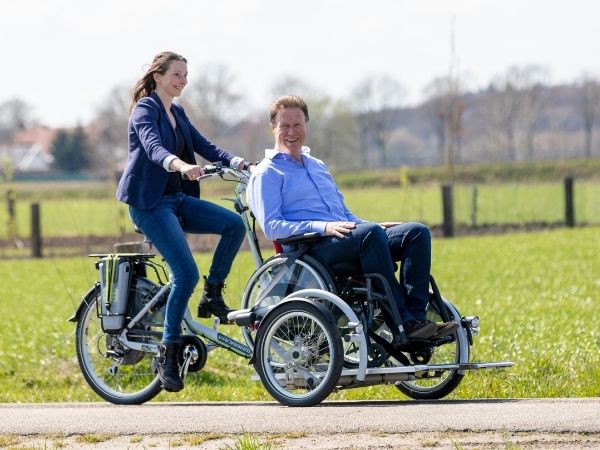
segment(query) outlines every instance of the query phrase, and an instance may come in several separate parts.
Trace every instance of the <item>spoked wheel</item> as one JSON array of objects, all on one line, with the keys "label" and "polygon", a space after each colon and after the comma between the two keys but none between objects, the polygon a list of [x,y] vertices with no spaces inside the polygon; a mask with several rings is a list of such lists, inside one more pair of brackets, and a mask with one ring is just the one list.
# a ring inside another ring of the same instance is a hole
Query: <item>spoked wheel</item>
[{"label": "spoked wheel", "polygon": [[343,364],[343,352],[340,334],[329,312],[323,308],[305,301],[291,301],[283,304],[269,314],[261,324],[256,338],[255,357],[255,368],[265,388],[277,401],[287,406],[312,406],[324,400],[334,388],[340,376]]},{"label": "spoked wheel", "polygon": [[[469,361],[469,347],[465,330],[460,326],[455,332],[438,345],[405,353],[406,357],[414,364],[426,364],[430,365],[443,364],[464,363]],[[460,383],[465,375],[456,370],[437,371],[433,370],[426,373],[423,378],[400,382],[395,386],[406,395],[414,399],[439,399],[451,393]],[[438,323],[442,321],[441,315],[429,305],[427,311],[427,319]],[[451,316],[460,324],[460,317],[454,308],[447,304]],[[389,362],[393,365],[400,364],[392,357]]]},{"label": "spoked wheel", "polygon": [[[276,305],[287,296],[299,290],[312,288],[326,290],[334,293],[333,282],[327,278],[326,272],[316,260],[305,254],[302,259],[298,259],[288,267],[285,263],[287,259],[285,256],[276,256],[266,261],[252,276],[246,286],[242,300],[241,309],[253,308],[258,302],[263,308]],[[242,330],[247,343],[252,348],[256,337],[256,332],[243,326]]]},{"label": "spoked wheel", "polygon": [[[99,287],[89,293],[84,302],[83,309],[78,316],[76,332],[76,351],[79,364],[86,381],[99,396],[108,401],[115,404],[141,404],[155,397],[161,390],[160,382],[156,370],[155,354],[129,349],[123,346],[116,337],[108,334],[103,331],[98,313],[98,303],[101,299],[101,292]],[[144,336],[137,339],[147,343],[158,343],[161,339]]]}]

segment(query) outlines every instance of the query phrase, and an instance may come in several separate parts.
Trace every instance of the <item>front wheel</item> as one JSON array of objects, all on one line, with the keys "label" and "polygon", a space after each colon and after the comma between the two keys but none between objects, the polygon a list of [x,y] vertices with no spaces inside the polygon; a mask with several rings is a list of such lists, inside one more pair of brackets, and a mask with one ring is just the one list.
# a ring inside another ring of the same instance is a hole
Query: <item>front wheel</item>
[{"label": "front wheel", "polygon": [[338,382],[343,364],[343,349],[340,335],[331,315],[325,308],[305,301],[291,301],[283,304],[267,315],[261,324],[257,336],[255,350],[255,368],[265,388],[280,403],[287,406],[312,406],[321,402],[329,395]]},{"label": "front wheel", "polygon": [[[98,312],[98,304],[101,300],[100,286],[96,286],[85,298],[78,315],[76,334],[76,351],[79,364],[84,377],[93,390],[102,398],[114,404],[141,404],[154,398],[161,390],[160,381],[157,375],[155,358],[153,353],[139,351],[126,348],[115,336],[104,332]],[[136,298],[145,293],[146,286],[141,286],[145,280],[135,278],[131,288]],[[146,343],[157,343],[160,339],[153,338],[149,332],[135,339],[141,339]],[[150,325],[144,331],[150,331]]]},{"label": "front wheel", "polygon": [[[401,392],[413,399],[440,399],[451,393],[460,383],[464,377],[464,373],[455,369],[437,373],[433,370],[414,380],[399,382],[396,386]],[[422,364],[437,365],[463,363],[469,362],[470,352],[466,330],[461,325],[447,340],[444,344],[423,351],[404,354],[415,364]],[[442,322],[443,318],[430,303],[427,309],[427,319],[436,322]],[[444,301],[443,303],[452,319],[461,324],[461,316],[451,303]],[[395,361],[392,357],[389,361]]]}]

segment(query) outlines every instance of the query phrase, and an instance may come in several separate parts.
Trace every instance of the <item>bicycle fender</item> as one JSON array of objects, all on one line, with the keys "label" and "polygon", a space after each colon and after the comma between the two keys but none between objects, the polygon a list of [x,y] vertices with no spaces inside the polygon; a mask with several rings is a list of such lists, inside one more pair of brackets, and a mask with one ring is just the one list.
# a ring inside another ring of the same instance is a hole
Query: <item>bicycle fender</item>
[{"label": "bicycle fender", "polygon": [[100,289],[100,283],[96,282],[88,291],[83,297],[81,302],[78,307],[74,315],[68,318],[67,321],[72,322],[77,322],[84,307],[87,303],[88,299],[95,293],[97,289]]},{"label": "bicycle fender", "polygon": [[[321,303],[311,299],[300,297],[295,297],[282,301],[272,308],[261,318],[260,323],[262,324],[266,318],[272,314],[285,304],[293,302],[300,303],[306,303],[317,308],[331,323],[335,323],[334,319],[330,311]],[[255,360],[256,346],[253,346],[253,351],[248,364],[253,364]],[[258,327],[257,334],[261,332],[261,326],[259,323]]]},{"label": "bicycle fender", "polygon": [[[279,303],[274,307],[268,310],[268,311],[261,319],[261,323],[270,315],[277,310],[283,305],[294,302],[301,303],[306,303],[317,308],[325,317],[329,319],[331,323],[335,323],[333,316],[329,310],[321,303],[312,299],[305,298],[301,297],[292,297]],[[260,323],[258,327],[260,330]]]}]

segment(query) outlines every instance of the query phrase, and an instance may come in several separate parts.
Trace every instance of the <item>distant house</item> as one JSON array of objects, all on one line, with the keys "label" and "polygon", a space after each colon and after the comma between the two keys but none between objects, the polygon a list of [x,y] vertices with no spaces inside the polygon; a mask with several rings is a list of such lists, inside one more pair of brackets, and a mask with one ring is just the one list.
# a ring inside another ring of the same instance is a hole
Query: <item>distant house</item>
[{"label": "distant house", "polygon": [[55,137],[57,130],[41,126],[20,131],[15,134],[11,143],[0,147],[0,158],[5,159],[9,159],[13,165],[13,169],[17,172],[46,172],[50,170],[53,159],[52,153],[52,143]]}]

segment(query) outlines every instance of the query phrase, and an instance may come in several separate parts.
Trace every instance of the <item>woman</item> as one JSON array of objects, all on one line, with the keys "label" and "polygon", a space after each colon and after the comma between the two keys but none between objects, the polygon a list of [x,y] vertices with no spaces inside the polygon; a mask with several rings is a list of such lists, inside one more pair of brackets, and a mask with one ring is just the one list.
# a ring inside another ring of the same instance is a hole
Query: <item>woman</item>
[{"label": "woman", "polygon": [[208,275],[205,279],[204,292],[198,308],[198,316],[203,317],[214,315],[226,323],[229,310],[222,297],[222,288],[244,237],[244,228],[241,218],[236,214],[215,204],[199,199],[199,186],[197,179],[204,174],[203,168],[195,163],[194,152],[211,162],[219,161],[237,169],[249,169],[250,165],[240,157],[236,157],[207,140],[190,122],[183,108],[172,101],[180,95],[187,83],[187,60],[174,52],[164,52],[157,55],[144,75],[134,86],[128,128],[129,150],[128,161],[117,190],[117,199],[128,204],[131,220],[152,242],[168,264],[173,275],[173,286],[167,300],[163,338],[160,347],[159,375],[164,389],[168,391],[180,391],[184,386],[178,370],[178,357],[182,320],[189,300],[199,280],[199,273],[184,233],[215,234],[221,235]]}]

